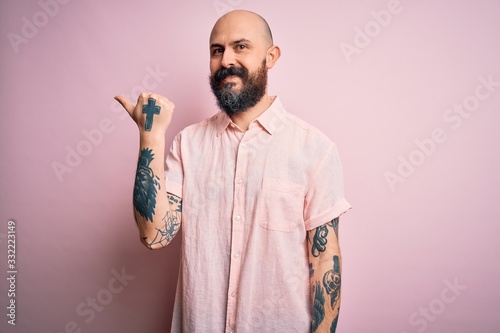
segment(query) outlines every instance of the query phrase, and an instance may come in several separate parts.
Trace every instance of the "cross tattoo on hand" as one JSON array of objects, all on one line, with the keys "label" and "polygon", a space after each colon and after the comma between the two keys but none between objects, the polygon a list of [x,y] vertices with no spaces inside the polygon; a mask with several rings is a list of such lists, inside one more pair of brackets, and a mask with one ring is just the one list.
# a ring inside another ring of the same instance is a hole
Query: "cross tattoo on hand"
[{"label": "cross tattoo on hand", "polygon": [[146,114],[145,129],[147,131],[151,131],[153,120],[154,115],[157,114],[157,115],[160,113],[161,107],[155,105],[156,101],[153,97],[148,99],[148,103],[147,105],[143,105],[143,113]]}]

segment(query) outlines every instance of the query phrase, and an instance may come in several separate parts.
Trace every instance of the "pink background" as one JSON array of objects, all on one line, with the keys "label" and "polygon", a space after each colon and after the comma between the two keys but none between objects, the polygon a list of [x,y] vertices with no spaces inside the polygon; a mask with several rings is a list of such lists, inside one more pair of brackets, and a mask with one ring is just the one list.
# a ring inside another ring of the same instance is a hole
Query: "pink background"
[{"label": "pink background", "polygon": [[[179,130],[217,112],[208,84],[208,33],[219,15],[232,8],[250,9],[262,14],[269,22],[283,56],[270,74],[270,93],[279,95],[288,110],[325,131],[338,145],[345,169],[346,197],[355,208],[341,218],[341,241],[343,252],[343,300],[338,332],[500,332],[499,204],[500,190],[499,163],[500,85],[485,87],[481,80],[500,82],[500,2],[492,0],[430,1],[292,1],[236,0],[204,1],[62,1],[55,7],[55,0],[9,1],[0,2],[1,55],[0,186],[0,277],[0,332],[168,332],[170,325],[178,265],[180,237],[165,250],[150,252],[140,243],[132,215],[131,195],[138,151],[138,134],[135,125],[113,100],[115,94],[137,95],[140,90],[152,90],[171,98],[178,108],[166,138],[169,143]],[[16,327],[7,324],[7,220],[16,220],[17,248]],[[461,116],[449,108],[465,103],[468,110]],[[122,272],[129,278],[121,283],[113,276]],[[98,311],[88,304],[97,298]],[[349,43],[352,54],[342,52]]]}]

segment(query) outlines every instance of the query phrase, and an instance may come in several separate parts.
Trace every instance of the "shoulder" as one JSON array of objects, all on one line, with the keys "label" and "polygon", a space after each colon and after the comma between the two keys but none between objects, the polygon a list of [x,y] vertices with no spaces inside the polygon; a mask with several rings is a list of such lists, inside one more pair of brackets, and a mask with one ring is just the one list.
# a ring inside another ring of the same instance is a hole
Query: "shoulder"
[{"label": "shoulder", "polygon": [[293,132],[293,135],[298,137],[308,143],[324,147],[328,147],[335,146],[335,144],[331,138],[319,129],[308,122],[289,112],[285,110],[282,111],[283,116],[283,120],[285,125],[289,130]]}]

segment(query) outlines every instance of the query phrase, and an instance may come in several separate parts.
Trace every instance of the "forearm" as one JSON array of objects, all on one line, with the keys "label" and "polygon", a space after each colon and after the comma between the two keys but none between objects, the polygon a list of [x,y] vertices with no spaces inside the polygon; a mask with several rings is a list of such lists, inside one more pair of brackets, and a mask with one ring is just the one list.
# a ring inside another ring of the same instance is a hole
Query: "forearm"
[{"label": "forearm", "polygon": [[138,98],[135,106],[123,96],[115,96],[116,100],[122,105],[138,126],[140,137],[140,147],[133,194],[134,216],[140,232],[141,241],[152,250],[166,246],[173,238],[179,229],[181,220],[181,198],[167,192],[165,188],[164,168],[165,134],[171,120],[175,105],[165,97],[152,93],[141,93]]},{"label": "forearm", "polygon": [[[180,223],[180,207],[176,207],[176,199],[180,206],[180,199],[167,193],[168,189],[165,188],[164,167],[164,155],[165,145],[164,136],[157,133],[146,132],[142,132],[140,136],[140,147],[133,194],[134,216],[139,229],[141,241],[152,250],[166,246],[173,238],[179,229]],[[171,199],[169,203],[169,196]],[[178,210],[178,217],[176,213]]]},{"label": "forearm", "polygon": [[[312,332],[335,332],[339,314],[341,297],[340,290],[340,268],[338,274],[332,267],[332,257],[327,261],[320,262],[316,267],[313,267],[314,273],[310,280],[311,284],[313,307],[313,328]],[[341,256],[333,256],[338,261],[340,266]]]},{"label": "forearm", "polygon": [[312,332],[335,332],[339,315],[340,305],[341,267],[341,258],[340,249],[338,241],[338,218],[308,233],[309,245],[309,257],[312,309]]}]

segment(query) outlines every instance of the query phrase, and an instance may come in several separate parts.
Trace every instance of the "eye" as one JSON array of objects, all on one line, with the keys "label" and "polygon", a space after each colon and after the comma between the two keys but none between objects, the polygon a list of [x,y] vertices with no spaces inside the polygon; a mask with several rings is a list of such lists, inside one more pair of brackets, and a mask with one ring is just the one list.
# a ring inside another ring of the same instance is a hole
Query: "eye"
[{"label": "eye", "polygon": [[246,48],[247,48],[247,46],[242,44],[238,44],[237,47],[238,50],[242,50]]},{"label": "eye", "polygon": [[214,50],[213,48],[212,55],[216,55],[221,54],[223,53],[223,49],[221,48],[215,48]]}]

